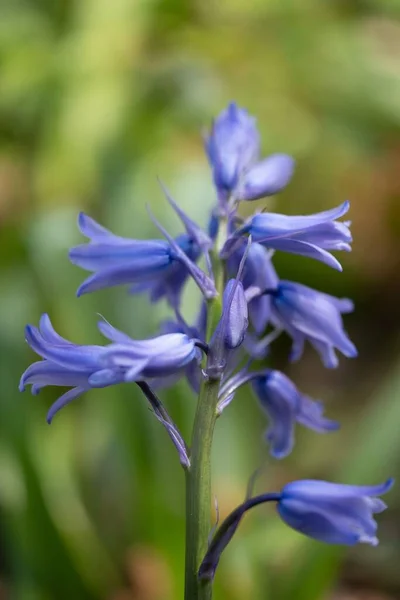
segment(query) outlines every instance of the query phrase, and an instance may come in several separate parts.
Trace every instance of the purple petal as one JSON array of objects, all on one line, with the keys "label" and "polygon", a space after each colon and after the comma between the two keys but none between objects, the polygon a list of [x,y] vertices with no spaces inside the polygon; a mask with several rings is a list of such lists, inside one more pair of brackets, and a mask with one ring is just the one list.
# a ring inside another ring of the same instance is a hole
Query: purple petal
[{"label": "purple petal", "polygon": [[243,227],[243,231],[250,232],[256,242],[260,239],[280,237],[291,235],[298,232],[301,233],[305,230],[337,219],[347,213],[350,207],[350,203],[347,200],[338,207],[325,211],[306,216],[291,216],[274,213],[260,213],[253,216],[249,223]]},{"label": "purple petal", "polygon": [[379,496],[388,492],[394,484],[394,480],[391,478],[384,483],[373,486],[358,486],[343,484],[337,484],[330,482],[315,480],[302,480],[290,483],[285,486],[282,491],[283,496],[295,498],[320,499],[331,499],[368,496]]},{"label": "purple petal", "polygon": [[77,290],[78,298],[84,294],[109,287],[118,285],[131,284],[137,281],[141,281],[152,278],[156,273],[161,271],[168,267],[171,261],[170,257],[166,255],[155,256],[144,256],[136,259],[128,264],[113,267],[109,267],[94,274],[86,279]]},{"label": "purple petal", "polygon": [[58,334],[54,329],[51,323],[50,317],[46,313],[41,316],[39,323],[39,330],[44,340],[52,344],[73,346],[73,343],[67,340]]},{"label": "purple petal", "polygon": [[154,259],[155,262],[162,260],[168,263],[170,259],[168,245],[161,240],[150,240],[146,241],[126,241],[125,243],[111,244],[104,243],[98,244],[84,244],[71,249],[69,253],[70,262],[84,269],[91,271],[114,268],[117,270],[120,267],[125,269],[131,265],[134,270],[135,266],[143,260],[148,264],[148,259]]},{"label": "purple petal", "polygon": [[81,386],[87,383],[87,373],[72,370],[46,360],[42,360],[34,363],[28,367],[21,377],[19,388],[20,391],[24,391],[26,385],[33,384],[36,392],[41,388],[48,385],[63,386]]},{"label": "purple petal", "polygon": [[292,177],[295,163],[292,157],[284,154],[274,154],[256,164],[247,171],[243,177],[237,193],[238,200],[254,200],[280,192],[289,182]]},{"label": "purple petal", "polygon": [[80,387],[75,387],[64,394],[53,404],[48,412],[47,417],[47,421],[50,425],[56,413],[68,404],[77,398],[85,392],[86,392],[88,388]]}]

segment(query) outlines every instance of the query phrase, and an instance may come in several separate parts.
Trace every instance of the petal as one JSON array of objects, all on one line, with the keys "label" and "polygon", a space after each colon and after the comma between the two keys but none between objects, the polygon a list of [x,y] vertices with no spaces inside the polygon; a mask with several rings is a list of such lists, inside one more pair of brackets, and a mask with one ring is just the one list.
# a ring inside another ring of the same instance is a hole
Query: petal
[{"label": "petal", "polygon": [[158,272],[162,271],[170,266],[171,258],[167,255],[160,255],[158,256],[145,256],[139,257],[127,264],[118,265],[101,270],[87,278],[78,289],[77,294],[78,297],[84,294],[106,288],[118,285],[131,284],[137,281],[143,281],[148,280],[155,276]]},{"label": "petal", "polygon": [[307,396],[301,394],[300,399],[299,410],[296,418],[297,422],[308,428],[320,433],[337,430],[340,426],[338,422],[328,419],[323,416],[324,408],[322,403],[314,401]]},{"label": "petal", "polygon": [[87,374],[79,371],[74,371],[66,368],[47,360],[43,360],[34,363],[28,367],[21,377],[19,388],[20,391],[24,391],[26,385],[31,384],[35,386],[35,394],[41,388],[48,385],[63,386],[81,386],[87,383]]},{"label": "petal", "polygon": [[72,343],[61,336],[55,331],[52,325],[49,317],[47,314],[43,314],[40,319],[39,324],[39,330],[43,338],[50,343],[60,345],[73,345]]},{"label": "petal", "polygon": [[360,537],[364,537],[363,541],[367,541],[360,530],[355,523],[350,523],[345,519],[334,518],[328,513],[318,511],[313,507],[309,507],[297,501],[291,500],[284,500],[278,503],[277,509],[280,516],[285,523],[297,531],[315,539],[328,543],[335,544],[354,545],[361,541]]},{"label": "petal", "polygon": [[[252,234],[254,241],[260,241],[260,239],[280,237],[304,232],[304,230],[335,220],[347,213],[350,207],[350,203],[346,201],[339,206],[330,210],[306,216],[291,216],[274,213],[261,213],[257,214],[241,229]],[[315,236],[315,229],[311,234]]]},{"label": "petal", "polygon": [[106,242],[83,244],[72,248],[69,252],[69,258],[72,263],[84,269],[91,271],[97,271],[110,268],[126,267],[132,264],[140,263],[141,259],[148,259],[152,256],[156,262],[164,259],[167,263],[169,260],[169,249],[167,244],[161,240],[124,240],[120,242],[112,244]]},{"label": "petal", "polygon": [[282,491],[283,496],[294,497],[299,497],[311,499],[330,499],[355,497],[370,496],[378,496],[386,493],[393,487],[394,479],[389,479],[385,482],[375,486],[358,486],[343,484],[337,484],[330,482],[315,480],[303,480],[290,483],[285,486]]},{"label": "petal", "polygon": [[284,154],[274,154],[256,164],[247,171],[240,182],[239,189],[236,194],[239,200],[254,200],[275,194],[282,190],[289,182],[293,174],[294,166],[294,161],[292,157]]},{"label": "petal", "polygon": [[274,306],[280,317],[288,326],[311,338],[328,345],[337,347],[345,356],[352,357],[356,356],[357,352],[355,347],[344,331],[341,316],[334,305],[329,300],[326,295],[321,295],[315,291],[314,297],[310,294],[305,295],[300,287],[291,282],[281,281],[278,294],[273,299]]},{"label": "petal", "polygon": [[89,376],[88,381],[89,385],[94,388],[101,388],[109,386],[123,381],[123,377],[121,373],[115,370],[109,369],[100,369]]},{"label": "petal", "polygon": [[[323,364],[326,368],[331,369],[337,368],[339,365],[339,361],[337,355],[333,346],[323,342],[314,338],[309,337],[309,341],[316,350],[320,356]],[[357,352],[356,349],[353,357],[357,356]]]},{"label": "petal", "polygon": [[341,265],[337,259],[327,251],[320,247],[310,243],[289,238],[281,237],[283,238],[271,238],[257,239],[258,243],[264,244],[266,247],[277,250],[289,253],[303,256],[317,260],[331,267],[332,268],[341,272],[343,270]]},{"label": "petal", "polygon": [[112,237],[116,237],[109,230],[104,227],[100,225],[92,218],[85,214],[86,213],[80,212],[78,218],[78,227],[82,234],[87,237],[95,240]]},{"label": "petal", "polygon": [[97,325],[102,335],[108,339],[112,342],[120,343],[124,344],[128,344],[133,341],[132,338],[114,327],[106,321],[99,321]]},{"label": "petal", "polygon": [[97,368],[101,354],[105,351],[105,348],[98,346],[79,346],[74,344],[66,345],[67,344],[57,345],[51,344],[44,339],[36,327],[28,325],[25,329],[26,340],[33,350],[42,357],[54,362],[68,369],[84,372],[90,371]]},{"label": "petal", "polygon": [[47,417],[47,421],[50,425],[55,415],[55,414],[65,406],[77,398],[85,392],[86,392],[88,388],[80,387],[75,387],[70,390],[64,394],[53,404],[48,412]]},{"label": "petal", "polygon": [[328,250],[332,250],[351,251],[352,236],[346,224],[342,222],[329,222],[312,227],[301,233],[296,233],[296,239],[314,244]]},{"label": "petal", "polygon": [[253,383],[253,388],[259,400],[262,407],[266,412],[270,420],[270,425],[265,436],[271,447],[271,455],[278,459],[283,458],[291,452],[294,442],[294,429],[296,417],[297,405],[297,392],[294,387],[293,394],[285,395],[279,385],[279,377],[268,376],[270,377],[257,379]]}]

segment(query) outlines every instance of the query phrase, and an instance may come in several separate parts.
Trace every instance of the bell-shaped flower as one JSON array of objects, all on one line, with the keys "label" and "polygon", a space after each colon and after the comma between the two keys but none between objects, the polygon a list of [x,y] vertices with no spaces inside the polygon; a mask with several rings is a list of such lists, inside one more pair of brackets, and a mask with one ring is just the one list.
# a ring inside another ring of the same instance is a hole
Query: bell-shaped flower
[{"label": "bell-shaped flower", "polygon": [[257,242],[268,248],[305,256],[313,258],[341,271],[342,267],[337,260],[329,251],[334,250],[350,251],[351,236],[348,222],[338,222],[337,219],[346,214],[349,208],[349,202],[345,202],[337,208],[308,216],[290,216],[272,213],[260,213],[253,216],[233,234],[233,238],[228,240],[223,254],[228,252],[230,248],[234,247],[234,239],[243,234],[251,234],[253,242]]},{"label": "bell-shaped flower", "polygon": [[323,416],[323,405],[302,394],[287,376],[277,370],[270,370],[252,380],[252,386],[262,408],[268,416],[270,424],[265,437],[270,446],[270,452],[273,457],[280,459],[286,457],[292,450],[294,443],[294,433],[296,422],[308,428],[321,433],[337,430],[339,426],[337,422],[328,419]]},{"label": "bell-shaped flower", "polygon": [[260,138],[257,128],[255,118],[251,117],[246,110],[238,107],[235,103],[231,103],[214,121],[211,131],[205,141],[206,150],[213,172],[214,181],[220,196],[225,199],[233,192],[245,170],[255,163],[258,158],[260,150]]},{"label": "bell-shaped flower", "polygon": [[338,360],[334,349],[338,350],[345,356],[351,358],[358,356],[356,348],[344,330],[341,313],[350,313],[353,309],[353,304],[351,300],[345,298],[341,299],[315,290],[304,285],[287,281],[281,280],[276,290],[268,292],[272,299],[272,321],[275,326],[285,329],[293,339],[291,358],[292,361],[298,360],[302,354],[305,340],[308,340],[314,347],[320,355],[325,367],[334,368],[338,366]]},{"label": "bell-shaped flower", "polygon": [[[71,249],[69,255],[71,262],[94,273],[81,284],[77,292],[78,296],[101,289],[118,285],[130,284],[132,292],[148,291],[152,302],[164,297],[174,306],[179,305],[179,300],[183,286],[190,272],[167,240],[135,240],[116,236],[89,217],[81,213],[78,220],[78,225],[81,232],[91,240],[88,244],[83,244]],[[189,261],[194,263],[200,257],[200,249],[196,243],[186,232],[175,239],[176,244]]]},{"label": "bell-shaped flower", "polygon": [[379,543],[376,536],[377,526],[374,515],[385,510],[387,506],[378,496],[387,493],[393,485],[393,478],[378,486],[358,486],[339,484],[316,480],[302,480],[292,482],[283,487],[282,492],[264,493],[253,497],[249,497],[229,514],[215,532],[200,566],[198,574],[199,579],[213,581],[222,553],[231,541],[247,511],[266,503],[275,503],[281,519],[290,527],[302,534],[325,543],[351,546],[361,542],[375,546]]},{"label": "bell-shaped flower", "polygon": [[386,504],[377,497],[389,491],[394,481],[390,479],[383,484],[375,486],[355,486],[315,480],[308,480],[296,481],[288,484],[282,489],[281,498],[277,505],[278,512],[283,521],[297,531],[312,538],[331,544],[354,545],[358,543],[366,543],[374,546],[378,544],[378,540],[376,536],[377,524],[373,517],[374,513],[379,513],[386,509]]},{"label": "bell-shaped flower", "polygon": [[91,388],[101,388],[124,382],[140,381],[155,378],[164,378],[177,373],[182,373],[189,363],[198,358],[196,340],[190,340],[186,334],[174,334],[159,336],[152,339],[136,341],[104,322],[99,323],[99,330],[113,342],[107,346],[74,344],[58,335],[53,328],[48,315],[42,315],[39,328],[30,325],[26,327],[26,340],[31,347],[43,360],[33,363],[23,374],[20,381],[20,391],[24,390],[27,385],[32,384],[32,393],[37,394],[41,388],[50,385],[72,387],[53,404],[48,414],[49,423],[59,410]]}]

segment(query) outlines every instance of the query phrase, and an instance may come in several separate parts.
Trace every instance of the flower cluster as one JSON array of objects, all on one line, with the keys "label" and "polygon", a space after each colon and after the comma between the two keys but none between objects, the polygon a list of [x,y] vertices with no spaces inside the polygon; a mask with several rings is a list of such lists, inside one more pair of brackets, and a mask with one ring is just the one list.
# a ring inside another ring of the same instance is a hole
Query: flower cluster
[{"label": "flower cluster", "polygon": [[[79,230],[90,241],[71,249],[69,256],[72,263],[91,273],[78,289],[77,296],[112,286],[127,285],[130,293],[148,293],[151,303],[166,299],[173,312],[173,318],[162,325],[158,336],[143,340],[135,340],[102,320],[97,326],[109,342],[103,346],[74,344],[55,332],[47,315],[42,316],[39,327],[26,326],[26,341],[42,359],[28,367],[20,381],[21,392],[30,383],[34,394],[47,385],[70,387],[51,407],[48,416],[49,423],[57,411],[90,389],[134,382],[139,386],[177,448],[182,465],[187,469],[191,468],[190,450],[154,390],[171,385],[185,375],[194,391],[212,381],[219,384],[215,412],[218,417],[232,400],[240,387],[249,383],[269,422],[265,437],[272,456],[281,460],[292,451],[296,423],[320,433],[337,430],[338,424],[324,416],[323,405],[302,393],[285,374],[269,368],[255,368],[267,356],[270,346],[279,334],[286,332],[292,340],[291,361],[301,358],[306,340],[315,348],[326,368],[338,367],[337,351],[349,358],[357,356],[357,350],[344,329],[342,315],[354,310],[351,300],[332,296],[297,283],[280,279],[272,262],[274,251],[310,257],[340,271],[342,267],[332,251],[350,251],[351,238],[349,221],[339,221],[350,210],[348,201],[330,210],[306,216],[289,216],[267,212],[257,213],[245,221],[237,215],[238,204],[276,194],[287,186],[293,174],[294,160],[286,154],[276,154],[260,159],[260,140],[255,119],[232,102],[215,120],[205,144],[216,190],[217,201],[210,217],[208,232],[204,231],[181,210],[163,185],[162,189],[168,202],[182,222],[183,232],[175,239],[150,215],[162,238],[149,240],[129,239],[115,235],[85,214],[78,217]],[[223,550],[232,537],[244,513],[257,504],[273,500],[283,521],[301,533],[329,543],[353,544],[358,542],[377,543],[376,524],[371,514],[382,511],[386,505],[375,497],[388,491],[392,481],[377,487],[356,487],[317,481],[298,481],[285,486],[281,492],[250,498],[233,512],[217,531],[199,572],[201,578],[212,578]],[[182,290],[189,277],[194,280],[202,294],[197,322],[189,325],[181,314]]]}]

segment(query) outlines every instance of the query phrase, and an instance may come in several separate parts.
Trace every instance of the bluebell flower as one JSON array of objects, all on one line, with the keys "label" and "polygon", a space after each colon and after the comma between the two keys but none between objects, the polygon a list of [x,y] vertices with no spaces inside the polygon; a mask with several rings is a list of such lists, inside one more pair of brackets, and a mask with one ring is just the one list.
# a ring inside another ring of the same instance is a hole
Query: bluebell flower
[{"label": "bluebell flower", "polygon": [[308,428],[321,433],[337,430],[340,425],[336,422],[323,417],[323,405],[300,392],[290,379],[281,372],[274,370],[270,370],[252,380],[252,386],[262,408],[267,414],[270,421],[270,425],[266,433],[266,439],[270,445],[272,456],[279,459],[286,457],[292,450],[294,443],[294,430],[297,422]]},{"label": "bluebell flower", "polygon": [[[77,292],[78,296],[101,289],[117,285],[130,284],[132,292],[148,291],[153,302],[165,297],[173,307],[178,305],[182,289],[189,275],[188,269],[177,256],[168,241],[160,240],[137,240],[124,238],[113,234],[86,215],[81,213],[78,220],[78,225],[81,232],[90,239],[90,242],[71,249],[69,254],[71,262],[94,273],[82,283]],[[176,238],[176,243],[190,261],[196,261],[200,255],[200,248],[186,232]]]},{"label": "bluebell flower", "polygon": [[383,484],[375,486],[356,486],[313,480],[296,481],[288,484],[282,489],[281,496],[277,506],[278,513],[284,522],[297,531],[320,541],[332,544],[354,545],[358,543],[366,543],[374,546],[378,544],[378,540],[376,536],[377,524],[373,517],[373,513],[379,513],[386,509],[386,504],[377,497],[389,491],[394,481],[390,479]]},{"label": "bluebell flower", "polygon": [[302,356],[305,340],[309,341],[320,355],[325,366],[329,368],[336,368],[339,363],[334,349],[338,350],[345,356],[351,358],[358,356],[356,348],[347,335],[344,329],[341,314],[351,312],[353,308],[353,302],[345,298],[340,298],[317,291],[307,286],[292,282],[281,280],[275,291],[270,292],[272,300],[272,311],[271,321],[276,327],[285,329],[293,339],[292,353],[290,357],[293,362],[297,360]]},{"label": "bluebell flower", "polygon": [[33,363],[23,374],[20,381],[20,391],[24,390],[27,385],[32,384],[32,393],[37,394],[42,387],[50,385],[72,387],[53,404],[48,414],[49,423],[61,408],[92,388],[101,388],[124,382],[130,382],[167,377],[174,374],[183,372],[190,362],[198,360],[196,341],[181,333],[160,336],[151,339],[136,341],[104,322],[99,322],[99,328],[104,335],[113,342],[107,346],[74,344],[58,335],[53,328],[48,315],[42,315],[39,328],[30,325],[26,326],[26,340],[31,347],[43,360]]},{"label": "bluebell flower", "polygon": [[235,243],[235,238],[244,234],[251,234],[253,242],[257,242],[268,248],[305,256],[313,258],[341,271],[342,267],[337,260],[329,251],[336,250],[351,251],[350,244],[352,240],[349,228],[349,222],[340,222],[336,220],[349,211],[349,202],[346,201],[337,208],[308,216],[290,216],[272,213],[264,213],[256,214],[234,233],[232,238],[228,240],[223,253],[228,253]]},{"label": "bluebell flower", "polygon": [[199,568],[198,575],[200,579],[213,581],[222,553],[230,542],[247,511],[260,505],[272,502],[276,503],[278,513],[283,521],[292,528],[309,537],[326,543],[352,546],[358,543],[365,543],[375,546],[379,543],[376,536],[377,524],[373,517],[374,513],[380,513],[387,508],[385,503],[377,497],[388,492],[394,483],[392,478],[377,486],[355,486],[315,480],[303,480],[290,483],[283,487],[281,492],[266,493],[248,498],[227,516],[214,535]]},{"label": "bluebell flower", "polygon": [[290,156],[283,154],[275,154],[259,161],[260,149],[260,138],[257,128],[255,119],[249,115],[247,111],[238,107],[235,103],[231,103],[215,120],[211,131],[206,140],[206,150],[213,172],[214,182],[218,191],[220,201],[223,207],[231,196],[235,201],[246,200],[252,200],[277,193],[283,189],[290,180],[293,172],[294,162]]}]

